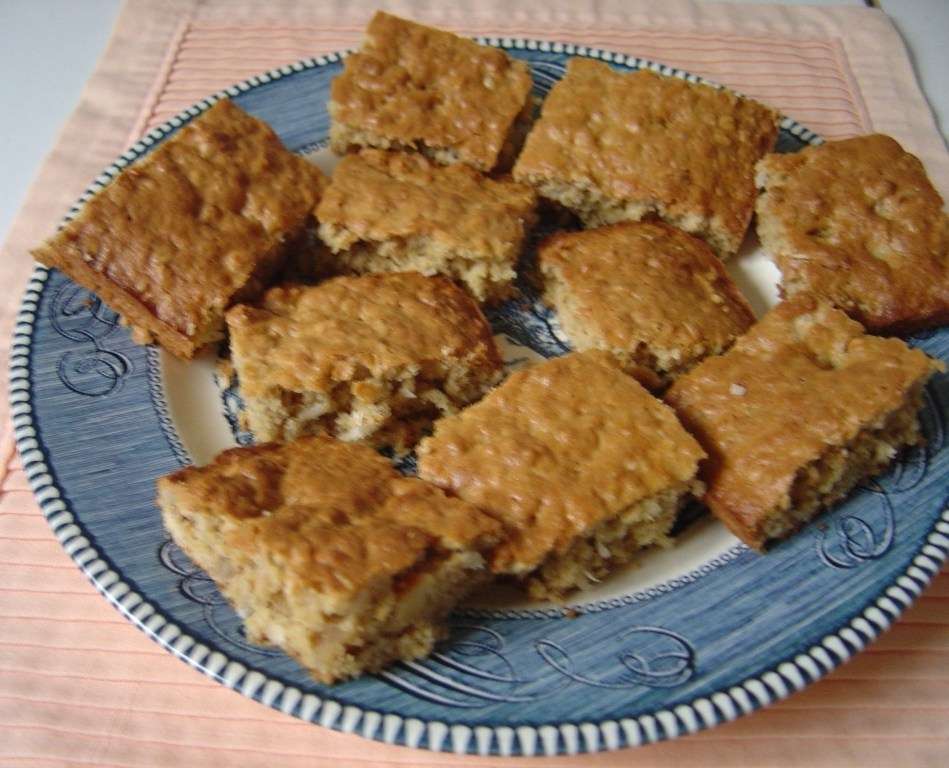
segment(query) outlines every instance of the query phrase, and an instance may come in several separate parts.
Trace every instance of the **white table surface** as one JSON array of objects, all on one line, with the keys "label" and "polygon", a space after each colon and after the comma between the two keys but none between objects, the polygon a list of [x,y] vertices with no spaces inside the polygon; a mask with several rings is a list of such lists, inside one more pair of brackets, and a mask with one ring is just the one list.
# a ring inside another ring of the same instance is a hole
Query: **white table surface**
[{"label": "white table surface", "polygon": [[[46,152],[53,146],[58,131],[78,101],[81,91],[108,39],[121,5],[120,0],[0,0],[0,70],[6,74],[0,80],[0,100],[7,116],[0,151],[0,241],[4,237]],[[949,0],[876,0],[894,20],[908,45],[920,83],[937,117],[944,136],[949,125],[949,93],[944,78],[949,69]],[[824,0],[812,4],[833,5],[864,5],[863,0]],[[788,4],[803,4],[794,0],[771,0]]]}]

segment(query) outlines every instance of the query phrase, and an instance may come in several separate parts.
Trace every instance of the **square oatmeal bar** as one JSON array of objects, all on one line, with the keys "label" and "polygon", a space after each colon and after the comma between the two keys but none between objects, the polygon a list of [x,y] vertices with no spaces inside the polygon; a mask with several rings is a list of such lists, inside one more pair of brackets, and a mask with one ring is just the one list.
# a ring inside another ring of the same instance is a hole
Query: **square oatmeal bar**
[{"label": "square oatmeal bar", "polygon": [[918,419],[924,383],[941,365],[898,340],[867,336],[860,325],[827,304],[806,296],[783,302],[765,316],[723,356],[709,358],[674,383],[665,398],[710,455],[702,471],[708,489],[704,499],[713,513],[749,546],[762,550],[769,541],[787,536],[823,509],[845,497],[860,481],[884,471],[901,448],[921,442]]},{"label": "square oatmeal bar", "polygon": [[269,290],[258,306],[239,305],[226,314],[232,353],[250,429],[258,440],[290,440],[305,434],[328,433],[347,441],[369,440],[374,444],[404,450],[412,446],[438,415],[452,413],[480,397],[502,377],[502,363],[486,319],[469,295],[447,279],[410,272],[334,278],[313,287],[282,286]]},{"label": "square oatmeal bar", "polygon": [[442,274],[464,284],[479,301],[497,301],[511,294],[517,260],[535,217],[536,196],[531,188],[514,182],[490,179],[463,165],[442,167],[419,155],[369,149],[344,158],[335,169],[331,182],[317,209],[320,236],[333,253],[329,260],[338,270],[357,274],[408,270],[431,274]]},{"label": "square oatmeal bar", "polygon": [[282,264],[288,248],[301,237],[326,180],[315,166],[285,149],[271,127],[223,99],[121,174],[85,205],[76,218],[32,254],[41,263],[61,270],[79,284],[96,293],[133,328],[133,339],[140,343],[155,341],[181,358],[191,358],[200,347],[223,338],[225,310],[234,303],[256,299]]},{"label": "square oatmeal bar", "polygon": [[158,481],[158,501],[165,525],[175,542],[220,585],[221,591],[243,618],[246,634],[251,643],[279,645],[324,684],[381,668],[393,660],[425,657],[443,632],[440,621],[465,594],[489,578],[483,553],[498,540],[500,524],[478,510],[417,479],[401,477],[386,460],[366,446],[350,445],[325,437],[308,437],[286,445],[271,444],[224,451],[208,467],[183,469]]},{"label": "square oatmeal bar", "polygon": [[756,320],[747,302],[727,274],[722,263],[704,242],[664,223],[655,222],[628,222],[575,233],[558,233],[541,244],[538,259],[544,285],[544,299],[556,309],[561,324],[575,349],[603,349],[612,353],[628,371],[644,366],[655,373],[663,387],[708,355],[722,354]]},{"label": "square oatmeal bar", "polygon": [[763,189],[757,203],[757,230],[765,249],[773,255],[782,273],[782,291],[789,296],[809,292],[829,301],[874,332],[903,332],[949,323],[949,219],[943,209],[943,200],[928,178],[921,162],[888,136],[878,134],[827,143],[792,154],[766,156],[757,166],[757,183]]},{"label": "square oatmeal bar", "polygon": [[669,409],[623,372],[608,352],[592,351],[551,359],[517,372],[477,404],[437,422],[434,435],[422,441],[419,450],[419,475],[498,518],[508,528],[503,542],[491,555],[492,571],[526,578],[531,596],[561,598],[570,591],[596,581],[649,545],[666,545],[680,505],[702,486],[695,479],[703,451]]},{"label": "square oatmeal bar", "polygon": [[442,164],[464,163],[482,172],[509,168],[522,142],[530,120],[532,108],[532,79],[527,64],[512,58],[499,49],[483,46],[450,33],[418,24],[380,11],[371,20],[360,50],[346,59],[344,72],[333,81],[329,106],[331,121],[330,139],[333,150],[342,154],[360,146],[417,151]]},{"label": "square oatmeal bar", "polygon": [[574,211],[588,227],[655,216],[707,241],[722,259],[735,254],[741,244],[755,205],[754,164],[773,147],[777,136],[777,114],[769,108],[731,92],[645,71],[623,74],[597,61],[578,58],[569,60],[566,76],[553,87],[514,167],[514,179],[533,185],[542,195]]}]

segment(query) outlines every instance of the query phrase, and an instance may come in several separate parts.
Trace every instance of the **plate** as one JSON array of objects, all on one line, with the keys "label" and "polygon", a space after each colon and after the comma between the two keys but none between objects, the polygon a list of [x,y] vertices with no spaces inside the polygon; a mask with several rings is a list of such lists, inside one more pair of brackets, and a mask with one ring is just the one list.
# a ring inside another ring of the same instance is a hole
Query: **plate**
[{"label": "plate", "polygon": [[[687,521],[676,549],[646,554],[639,567],[630,568],[562,606],[532,603],[500,590],[476,596],[452,617],[452,637],[427,661],[397,664],[381,673],[332,687],[317,685],[283,652],[247,643],[240,623],[211,582],[165,535],[154,500],[154,479],[192,461],[204,463],[221,449],[250,439],[237,428],[238,393],[215,381],[213,352],[187,365],[157,349],[135,346],[111,309],[57,272],[37,267],[21,306],[11,357],[11,402],[17,445],[38,501],[57,538],[101,593],[138,627],[179,658],[244,695],[299,718],[390,743],[462,753],[527,755],[590,752],[669,739],[719,724],[784,697],[831,671],[888,627],[939,570],[949,548],[947,415],[949,411],[949,380],[939,375],[927,389],[923,423],[929,444],[907,455],[889,474],[864,486],[844,504],[765,556],[754,555],[710,518]],[[144,137],[100,176],[69,215],[115,175],[217,99],[227,97],[272,125],[288,147],[327,165],[328,89],[345,53],[305,61],[258,76],[203,101]],[[554,315],[536,301],[506,304],[490,314],[509,367],[567,351]],[[590,56],[622,69],[646,68],[698,82],[695,76],[633,57],[542,41],[481,39],[529,62],[541,97],[561,75],[570,56]],[[729,267],[759,313],[776,300],[777,270],[752,242]],[[949,360],[949,328],[910,337],[909,341],[934,356]],[[793,151],[820,139],[790,119],[783,120],[779,149]]]}]

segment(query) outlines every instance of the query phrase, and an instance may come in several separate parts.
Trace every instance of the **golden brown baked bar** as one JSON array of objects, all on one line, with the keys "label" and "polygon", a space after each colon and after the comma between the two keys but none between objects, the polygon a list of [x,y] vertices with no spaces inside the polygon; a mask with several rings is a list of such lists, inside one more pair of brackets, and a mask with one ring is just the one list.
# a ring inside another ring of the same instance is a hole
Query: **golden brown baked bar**
[{"label": "golden brown baked bar", "polygon": [[158,480],[158,501],[166,528],[179,546],[217,582],[222,592],[244,619],[245,632],[252,643],[279,645],[321,682],[328,683],[378,669],[393,660],[425,657],[442,632],[440,621],[466,592],[488,579],[483,554],[498,538],[500,525],[478,510],[417,479],[401,477],[386,460],[366,446],[349,445],[324,437],[310,437],[285,445],[270,444],[224,451],[208,467],[184,469]]},{"label": "golden brown baked bar", "polygon": [[543,195],[576,212],[587,227],[656,216],[707,241],[722,259],[737,253],[753,211],[755,198],[754,163],[775,145],[778,116],[771,109],[734,93],[646,71],[622,74],[603,63],[575,57],[569,61],[566,76],[554,86],[544,103],[541,117],[531,130],[513,171],[515,179],[532,185]]},{"label": "golden brown baked bar", "polygon": [[271,128],[226,100],[222,100],[121,174],[85,205],[76,218],[32,254],[39,262],[64,271],[71,279],[97,294],[133,328],[133,340],[144,344],[154,340],[181,358],[190,358],[203,345],[223,338],[224,310],[234,302],[255,299],[282,262],[285,246],[300,234],[318,199],[325,179],[316,167],[285,149]]},{"label": "golden brown baked bar", "polygon": [[421,152],[441,164],[464,163],[484,172],[511,167],[532,115],[531,76],[527,65],[494,48],[486,47],[444,31],[428,27],[381,12],[372,17],[360,50],[346,59],[344,72],[332,82],[329,108],[331,119],[330,139],[333,150],[340,154],[364,146]]},{"label": "golden brown baked bar", "polygon": [[436,423],[435,433],[419,445],[419,475],[502,520],[507,529],[506,538],[490,558],[492,571],[527,578],[532,597],[561,597],[577,587],[587,586],[634,557],[642,547],[669,544],[669,534],[682,501],[702,487],[694,480],[703,451],[677,420],[673,412],[620,370],[614,358],[604,351],[590,351],[551,359],[517,372],[477,404]]},{"label": "golden brown baked bar", "polygon": [[321,239],[334,251],[330,259],[338,270],[360,274],[406,270],[445,275],[465,285],[479,301],[497,301],[511,295],[516,262],[535,219],[536,196],[531,188],[514,182],[490,179],[463,165],[442,167],[419,155],[370,149],[342,158],[316,211]]},{"label": "golden brown baked bar", "polygon": [[302,435],[327,432],[347,441],[368,439],[377,446],[390,445],[401,451],[411,446],[440,414],[451,413],[478,398],[501,378],[502,363],[486,319],[468,294],[446,279],[411,272],[334,278],[313,287],[281,286],[269,290],[259,306],[239,305],[227,313],[232,355],[251,431],[258,440],[289,440]]},{"label": "golden brown baked bar", "polygon": [[546,301],[556,309],[561,324],[575,349],[604,349],[614,354],[626,370],[645,367],[656,373],[663,387],[708,355],[722,354],[755,321],[750,307],[710,248],[702,241],[662,222],[628,222],[580,232],[558,233],[541,244],[538,257]]},{"label": "golden brown baked bar", "polygon": [[766,156],[757,166],[757,184],[764,190],[757,201],[758,233],[765,248],[773,255],[782,273],[782,290],[789,297],[806,291],[828,300],[872,331],[902,332],[949,323],[949,219],[943,210],[943,201],[929,180],[920,161],[888,136],[877,134],[823,144],[792,154]]},{"label": "golden brown baked bar", "polygon": [[768,542],[788,535],[822,509],[845,497],[860,481],[883,471],[902,447],[920,442],[918,418],[924,383],[941,365],[896,339],[882,339],[864,334],[863,327],[827,304],[806,296],[783,302],[765,316],[723,356],[708,358],[673,385],[665,397],[709,454],[702,473],[708,489],[704,499],[712,511],[747,545],[761,550]]}]

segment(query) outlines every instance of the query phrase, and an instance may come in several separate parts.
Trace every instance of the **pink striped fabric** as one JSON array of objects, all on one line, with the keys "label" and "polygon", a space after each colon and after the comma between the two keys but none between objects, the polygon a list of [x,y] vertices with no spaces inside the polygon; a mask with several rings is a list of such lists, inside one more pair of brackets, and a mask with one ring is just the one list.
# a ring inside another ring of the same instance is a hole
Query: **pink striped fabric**
[{"label": "pink striped fabric", "polygon": [[[944,765],[949,763],[949,575],[941,575],[914,608],[876,644],[827,679],[776,706],[709,732],[636,751],[533,760],[462,758],[392,747],[329,731],[281,715],[217,685],[170,656],[125,622],[88,584],[52,536],[37,509],[15,455],[6,415],[6,382],[0,381],[0,760],[0,766],[125,768],[157,765],[329,767],[457,766],[843,766]],[[890,133],[923,158],[939,188],[949,192],[949,162],[896,31],[882,13],[857,9],[700,4],[684,0],[600,0],[595,4],[501,0],[444,4],[404,0],[388,4],[393,11],[465,33],[567,40],[653,58],[710,77],[770,103],[820,133],[835,138],[875,129]],[[48,233],[93,176],[143,131],[205,95],[254,73],[297,59],[355,45],[376,0],[326,0],[318,4],[278,0],[259,4],[243,0],[128,0],[95,76],[38,177],[0,255],[0,284],[22,285],[32,265],[27,250]],[[6,366],[9,337],[18,297],[12,290],[0,302],[0,365]]]},{"label": "pink striped fabric", "polygon": [[[717,81],[770,104],[827,138],[841,138],[871,131],[870,118],[849,69],[840,41],[831,37],[809,40],[768,36],[753,37],[700,34],[674,31],[622,30],[615,31],[589,30],[581,34],[584,44],[629,53],[678,67]],[[361,26],[329,29],[310,25],[225,25],[196,21],[181,27],[174,52],[160,78],[161,82],[129,137],[129,141],[184,109],[203,96],[252,75],[314,54],[358,45]],[[567,26],[538,29],[532,25],[510,25],[489,27],[453,26],[458,33],[560,40],[578,40],[578,31]]]}]

